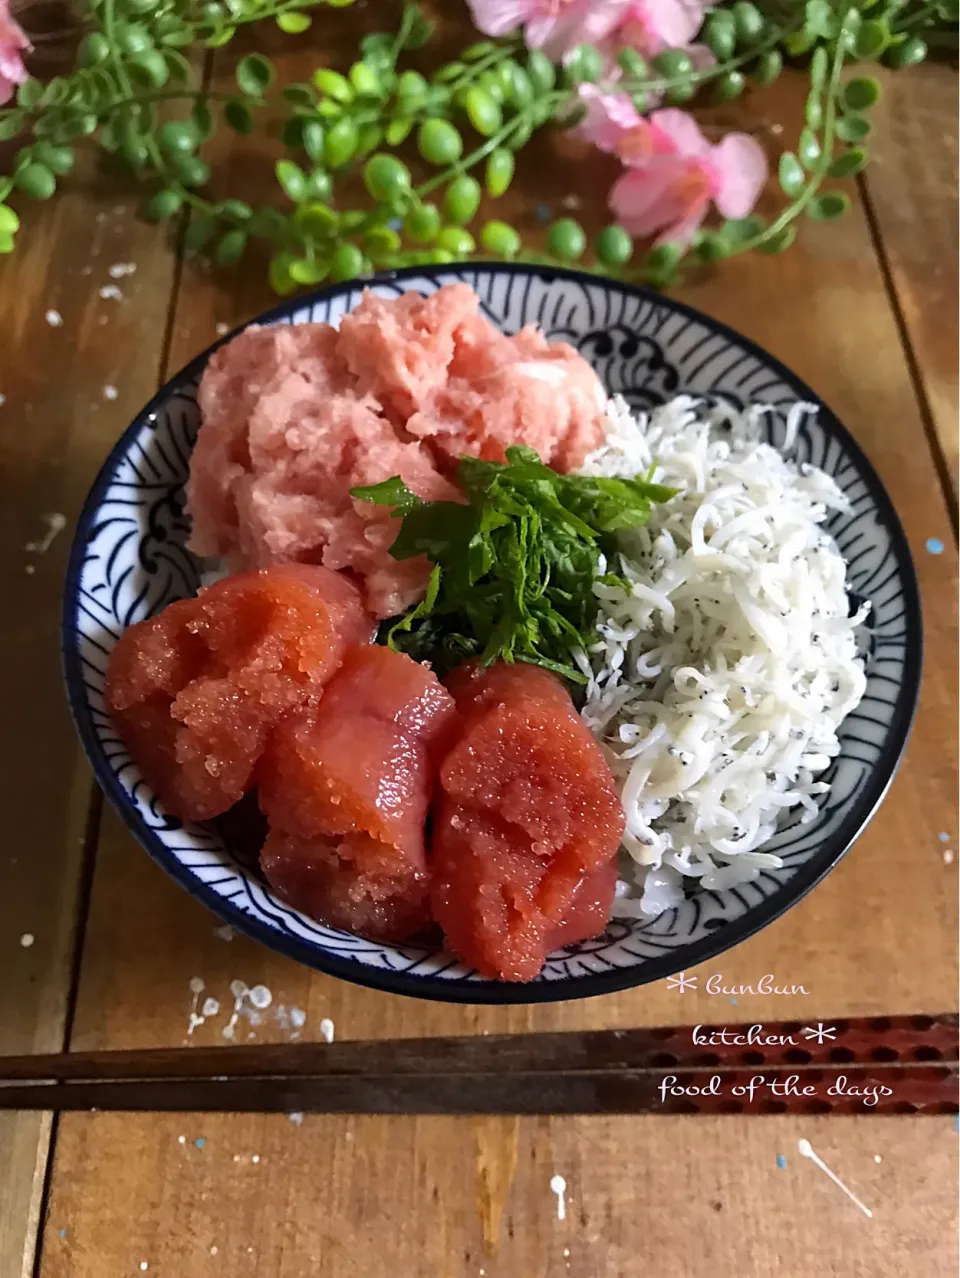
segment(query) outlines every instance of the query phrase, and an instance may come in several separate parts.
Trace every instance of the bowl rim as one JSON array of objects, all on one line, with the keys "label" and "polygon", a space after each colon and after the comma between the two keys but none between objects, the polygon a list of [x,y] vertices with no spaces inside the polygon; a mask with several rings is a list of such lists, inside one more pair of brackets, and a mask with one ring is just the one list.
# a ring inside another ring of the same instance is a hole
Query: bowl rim
[{"label": "bowl rim", "polygon": [[[62,668],[70,711],[96,781],[131,834],[159,866],[217,917],[272,949],[312,969],[371,989],[438,1002],[491,1005],[547,1003],[599,996],[654,982],[706,961],[749,939],[805,897],[848,852],[881,805],[900,766],[916,713],[922,671],[923,625],[917,574],[907,538],[892,501],[864,451],[822,398],[776,357],[734,329],[687,304],[644,287],[574,269],[507,262],[484,262],[438,267],[408,267],[297,294],[234,328],[192,359],[164,383],[120,435],[101,466],[85,500],[75,528],[65,575],[60,639]],[[671,310],[702,325],[761,360],[802,400],[817,404],[819,424],[840,442],[855,464],[889,536],[904,595],[904,677],[891,718],[887,739],[860,795],[835,836],[826,840],[780,889],[737,919],[701,940],[629,967],[521,984],[409,974],[371,966],[337,956],[250,916],[210,889],[175,858],[139,817],[105,758],[89,712],[76,639],[78,588],[90,530],[105,493],[132,440],[177,391],[200,375],[213,353],[251,325],[288,321],[293,312],[372,284],[416,279],[504,273],[606,287]]]}]

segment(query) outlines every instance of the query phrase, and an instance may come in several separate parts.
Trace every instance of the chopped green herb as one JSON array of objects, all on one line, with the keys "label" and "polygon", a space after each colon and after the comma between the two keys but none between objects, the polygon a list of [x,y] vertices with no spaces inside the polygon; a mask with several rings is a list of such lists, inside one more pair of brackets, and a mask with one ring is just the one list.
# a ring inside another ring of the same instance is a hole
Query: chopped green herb
[{"label": "chopped green herb", "polygon": [[431,663],[442,673],[470,656],[489,664],[496,660],[533,662],[579,683],[585,679],[571,659],[571,649],[588,646],[595,639],[597,606],[593,590],[603,554],[609,563],[617,553],[616,533],[646,523],[653,503],[666,501],[677,491],[642,479],[599,478],[559,474],[543,464],[532,448],[516,446],[506,449],[506,464],[462,457],[456,474],[467,503],[421,501],[397,476],[374,486],[351,489],[353,497],[390,507],[403,521],[390,553],[398,561],[424,555],[435,565],[424,600],[401,616],[385,623],[381,637],[392,647]]}]

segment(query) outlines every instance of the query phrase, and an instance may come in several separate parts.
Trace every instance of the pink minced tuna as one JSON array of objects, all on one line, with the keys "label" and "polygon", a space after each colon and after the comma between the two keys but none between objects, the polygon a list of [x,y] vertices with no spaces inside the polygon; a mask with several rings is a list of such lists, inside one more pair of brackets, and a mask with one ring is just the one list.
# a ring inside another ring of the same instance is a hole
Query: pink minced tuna
[{"label": "pink minced tuna", "polygon": [[190,547],[201,556],[226,558],[233,570],[290,561],[318,563],[353,572],[363,585],[369,610],[379,617],[394,615],[422,595],[428,573],[425,560],[395,562],[388,553],[398,525],[383,509],[351,499],[348,489],[398,475],[424,500],[457,499],[453,478],[457,459],[465,453],[500,460],[508,444],[525,443],[559,471],[574,469],[602,439],[603,390],[591,367],[565,343],[548,344],[532,327],[506,338],[479,314],[478,299],[468,286],[456,283],[425,298],[411,292],[389,301],[368,293],[337,330],[322,324],[251,326],[212,357],[198,389],[202,423],[192,459],[186,498],[194,526]]}]

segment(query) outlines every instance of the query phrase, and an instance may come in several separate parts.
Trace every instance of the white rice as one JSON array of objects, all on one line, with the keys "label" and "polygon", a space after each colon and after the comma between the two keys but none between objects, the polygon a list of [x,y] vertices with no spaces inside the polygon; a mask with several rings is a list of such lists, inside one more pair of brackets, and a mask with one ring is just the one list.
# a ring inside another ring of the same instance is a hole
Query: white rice
[{"label": "white rice", "polygon": [[[837,728],[863,696],[866,680],[855,633],[868,608],[848,617],[844,562],[832,539],[818,526],[834,511],[848,508],[843,494],[827,474],[809,465],[798,466],[759,439],[763,405],[739,413],[682,396],[649,414],[633,415],[622,397],[608,404],[608,438],[585,462],[581,474],[644,476],[656,462],[655,479],[683,491],[655,509],[647,526],[621,535],[621,563],[611,566],[630,583],[629,590],[597,582],[600,643],[578,658],[589,679],[582,716],[604,745],[620,787],[626,818],[621,877],[613,915],[652,918],[682,901],[684,878],[721,891],[782,863],[774,853],[759,851],[791,809],[802,808],[801,822],[811,821],[828,786],[816,778],[840,751]],[[785,449],[790,450],[801,421],[815,407],[801,404],[789,411]]]}]

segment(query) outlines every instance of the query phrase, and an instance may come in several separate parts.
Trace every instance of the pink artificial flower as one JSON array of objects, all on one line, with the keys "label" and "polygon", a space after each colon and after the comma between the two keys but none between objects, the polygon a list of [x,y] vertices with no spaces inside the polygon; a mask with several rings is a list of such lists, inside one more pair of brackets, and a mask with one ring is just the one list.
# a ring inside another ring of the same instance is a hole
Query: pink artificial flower
[{"label": "pink artificial flower", "polygon": [[[594,84],[581,84],[578,91],[580,99],[587,106],[587,113],[579,128],[579,134],[603,151],[618,156],[628,167],[658,155],[667,156],[676,154],[677,142],[672,132],[659,128],[657,115],[682,115],[681,112],[656,113],[648,118],[641,117],[628,95],[604,93]],[[699,134],[695,124],[690,120],[693,130]]]},{"label": "pink artificial flower", "polygon": [[23,52],[33,48],[20,26],[11,16],[9,12],[8,0],[0,0],[0,105],[4,104],[13,96],[16,86],[24,82],[28,77],[22,56]]},{"label": "pink artificial flower", "polygon": [[550,59],[559,60],[580,44],[595,44],[606,39],[617,27],[631,4],[631,0],[469,0],[474,23],[483,34],[498,37],[522,27],[527,47],[541,49]]},{"label": "pink artificial flower", "polygon": [[611,189],[608,205],[620,224],[634,236],[645,237],[661,230],[657,243],[688,244],[706,216],[711,201],[725,218],[744,218],[754,206],[769,173],[766,156],[756,140],[743,133],[730,133],[715,147],[708,142],[691,116],[679,110],[670,109],[652,113],[648,126],[656,131],[658,149],[670,142],[673,152],[659,150],[632,162]]},{"label": "pink artificial flower", "polygon": [[702,0],[635,0],[623,15],[614,36],[618,48],[631,47],[646,58],[651,58],[668,49],[688,49],[703,23],[705,5]]}]

